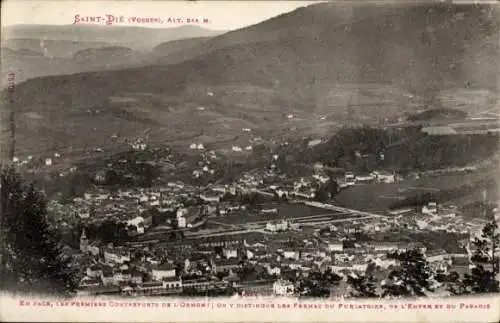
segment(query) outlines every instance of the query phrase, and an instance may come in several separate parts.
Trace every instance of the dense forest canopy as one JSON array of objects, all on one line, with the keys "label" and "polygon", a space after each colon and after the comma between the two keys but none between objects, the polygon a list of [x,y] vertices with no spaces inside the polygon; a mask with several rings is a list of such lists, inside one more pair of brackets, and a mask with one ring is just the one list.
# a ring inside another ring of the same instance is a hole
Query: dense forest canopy
[{"label": "dense forest canopy", "polygon": [[325,142],[309,148],[304,142],[281,148],[281,154],[285,162],[310,163],[320,162],[331,167],[338,167],[361,172],[365,172],[377,169],[389,169],[401,171],[417,170],[421,171],[458,166],[464,166],[482,161],[491,157],[498,152],[499,134],[484,134],[441,136],[429,135],[421,132],[419,127],[407,127],[399,129],[386,129],[365,126],[353,128],[345,128],[340,130]]}]

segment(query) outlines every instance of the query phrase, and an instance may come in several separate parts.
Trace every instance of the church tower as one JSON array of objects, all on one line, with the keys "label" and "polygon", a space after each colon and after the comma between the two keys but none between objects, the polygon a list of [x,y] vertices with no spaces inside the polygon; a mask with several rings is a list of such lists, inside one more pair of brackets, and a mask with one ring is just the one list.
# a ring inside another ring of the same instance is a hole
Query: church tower
[{"label": "church tower", "polygon": [[83,229],[82,232],[80,239],[80,251],[85,252],[87,252],[89,249],[89,242],[85,232],[85,229]]}]

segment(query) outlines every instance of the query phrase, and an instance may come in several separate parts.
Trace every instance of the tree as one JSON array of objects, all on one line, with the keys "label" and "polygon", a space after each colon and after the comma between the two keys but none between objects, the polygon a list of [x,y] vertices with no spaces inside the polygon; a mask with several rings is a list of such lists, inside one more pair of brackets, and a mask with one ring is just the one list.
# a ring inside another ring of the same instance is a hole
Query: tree
[{"label": "tree", "polygon": [[460,276],[457,272],[453,271],[446,274],[441,272],[436,272],[436,280],[440,283],[444,285],[446,290],[452,295],[462,295],[467,293],[466,287]]},{"label": "tree", "polygon": [[25,183],[14,169],[10,168],[2,171],[1,176],[1,217],[2,221],[1,232],[3,239],[1,253],[2,259],[1,274],[3,278],[2,289],[14,292],[34,292],[52,294],[71,294],[77,286],[73,269],[70,265],[70,259],[64,257],[56,234],[51,230],[47,221],[47,203],[44,196],[35,189],[34,185]]},{"label": "tree", "polygon": [[305,277],[304,276],[300,277],[296,283],[297,287],[296,291],[300,296],[311,297],[330,297],[331,288],[338,285],[342,278],[333,272],[329,269],[322,273],[317,271],[311,272],[309,276]]},{"label": "tree", "polygon": [[491,268],[494,274],[498,273],[498,260],[495,255],[495,251],[499,244],[500,240],[500,235],[498,231],[498,224],[494,220],[484,225],[480,239],[479,237],[474,240],[475,251],[471,259],[475,263],[480,263],[488,264]]},{"label": "tree", "polygon": [[477,265],[471,270],[471,274],[465,274],[464,276],[463,283],[465,286],[464,294],[468,294],[473,293],[477,294],[494,293],[499,293],[499,284],[495,277],[495,273],[491,270],[487,270],[481,265]]},{"label": "tree", "polygon": [[315,192],[314,199],[319,202],[325,202],[329,200],[330,198],[330,194],[327,187],[325,185],[321,185]]},{"label": "tree", "polygon": [[[498,258],[495,254],[495,250],[498,246],[500,238],[498,231],[498,224],[493,220],[485,225],[483,228],[481,237],[475,239],[474,243],[475,249],[473,256],[471,257],[474,267],[469,274],[464,275],[463,283],[465,286],[465,293],[495,293],[500,291],[499,283],[496,279],[495,275],[498,274]],[[489,218],[493,217],[492,213]]]},{"label": "tree", "polygon": [[377,281],[374,275],[375,269],[375,265],[372,261],[368,265],[364,275],[356,276],[352,275],[348,276],[347,281],[351,288],[352,289],[350,295],[351,297],[355,297],[366,298],[371,297],[371,298],[380,296],[376,292],[377,286]]},{"label": "tree", "polygon": [[332,179],[330,179],[330,181],[328,183],[328,189],[331,196],[334,196],[339,193],[340,186],[339,186],[338,182]]},{"label": "tree", "polygon": [[388,278],[382,286],[383,292],[381,297],[400,297],[425,296],[427,291],[431,291],[432,290],[430,281],[432,274],[428,264],[423,254],[418,250],[408,250],[408,251],[389,253],[388,257],[397,261],[399,265],[389,273]]}]

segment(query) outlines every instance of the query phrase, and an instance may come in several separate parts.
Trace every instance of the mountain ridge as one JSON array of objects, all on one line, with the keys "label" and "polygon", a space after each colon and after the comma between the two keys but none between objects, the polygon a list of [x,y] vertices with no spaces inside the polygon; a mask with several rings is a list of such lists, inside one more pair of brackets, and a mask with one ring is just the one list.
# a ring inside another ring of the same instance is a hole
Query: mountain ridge
[{"label": "mountain ridge", "polygon": [[[275,136],[285,134],[298,137],[308,133],[324,135],[335,131],[339,123],[374,123],[384,119],[401,117],[418,109],[435,107],[443,91],[463,91],[469,89],[481,89],[490,96],[497,97],[498,83],[496,53],[498,53],[498,19],[489,18],[489,8],[484,6],[467,6],[433,5],[384,7],[381,11],[373,6],[363,9],[342,9],[332,18],[329,14],[336,6],[317,4],[285,14],[256,25],[213,38],[174,54],[191,53],[186,57],[166,62],[158,61],[151,65],[112,71],[100,71],[63,76],[33,79],[19,85],[13,95],[16,107],[21,111],[36,107],[48,117],[53,115],[66,124],[93,124],[102,129],[111,129],[120,122],[120,115],[126,112],[127,118],[150,119],[161,125],[157,129],[156,140],[173,135],[178,126],[187,133],[198,133],[201,126],[204,134],[198,139],[213,142],[222,129],[235,140],[249,143],[241,133],[242,123],[258,126],[260,132]],[[151,126],[139,122],[135,125],[124,123],[122,127],[134,136]],[[373,89],[364,94],[363,84],[373,84]],[[310,25],[293,24],[297,16]],[[101,114],[84,114],[93,109],[99,110]],[[350,107],[350,101],[360,101],[358,106]],[[354,84],[346,92],[343,84]],[[286,117],[297,114],[295,120]],[[61,131],[60,126],[52,124]]]}]

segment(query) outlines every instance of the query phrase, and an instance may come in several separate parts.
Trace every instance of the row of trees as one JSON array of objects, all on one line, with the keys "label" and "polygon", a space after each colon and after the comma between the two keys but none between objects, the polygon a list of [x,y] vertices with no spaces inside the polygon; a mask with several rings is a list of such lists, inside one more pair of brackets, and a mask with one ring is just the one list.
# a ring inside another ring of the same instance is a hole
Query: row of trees
[{"label": "row of trees", "polygon": [[337,194],[339,193],[340,188],[338,183],[334,180],[330,178],[330,180],[324,184],[319,185],[317,189],[315,191],[315,200],[319,202],[326,202],[331,198]]},{"label": "row of trees", "polygon": [[397,201],[391,204],[389,208],[394,209],[408,207],[414,207],[418,206],[425,205],[430,202],[435,201],[439,202],[442,201],[447,201],[459,198],[467,195],[472,194],[480,190],[485,187],[490,187],[494,185],[494,179],[490,179],[488,180],[476,181],[476,182],[465,184],[458,187],[443,189],[436,192],[430,192],[420,193]]},{"label": "row of trees", "polygon": [[295,164],[309,164],[320,162],[329,166],[350,169],[357,172],[365,172],[377,168],[395,169],[402,172],[407,171],[436,169],[473,164],[489,158],[497,151],[499,134],[485,134],[442,136],[428,135],[422,132],[420,126],[405,127],[400,129],[385,129],[363,126],[345,128],[338,131],[326,142],[310,147],[305,143],[294,143],[282,148],[278,153],[281,157],[277,162],[278,168],[288,172],[295,171],[289,166]]}]

